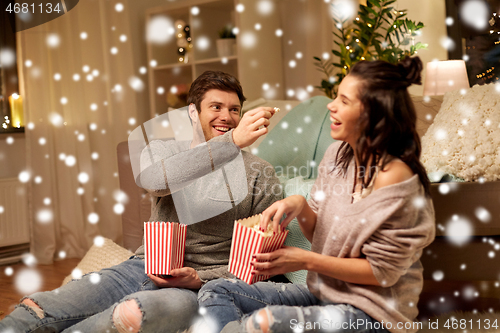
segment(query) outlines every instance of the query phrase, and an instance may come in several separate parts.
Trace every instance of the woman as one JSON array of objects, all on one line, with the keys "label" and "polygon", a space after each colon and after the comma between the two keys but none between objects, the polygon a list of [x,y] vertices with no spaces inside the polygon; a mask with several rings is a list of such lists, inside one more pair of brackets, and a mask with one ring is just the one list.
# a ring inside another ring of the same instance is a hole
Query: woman
[{"label": "woman", "polygon": [[[337,98],[329,104],[332,138],[340,141],[332,144],[326,152],[319,168],[319,175],[312,190],[311,199],[308,204],[302,196],[292,196],[275,203],[263,212],[261,228],[272,222],[275,231],[287,225],[296,216],[302,231],[312,244],[311,252],[289,246],[267,254],[257,254],[253,263],[255,274],[272,275],[304,269],[308,269],[307,286],[274,284],[265,282],[248,285],[242,281],[218,280],[208,283],[201,289],[198,297],[201,313],[220,330],[228,323],[223,331],[274,332],[306,331],[379,332],[416,332],[420,327],[418,322],[413,322],[419,312],[416,307],[423,283],[422,268],[419,259],[423,250],[435,237],[434,212],[429,193],[429,181],[420,160],[420,141],[415,128],[416,114],[407,89],[412,83],[420,84],[422,64],[419,58],[408,58],[396,66],[383,61],[363,62],[357,63],[340,85]],[[284,213],[287,217],[279,224]]]}]

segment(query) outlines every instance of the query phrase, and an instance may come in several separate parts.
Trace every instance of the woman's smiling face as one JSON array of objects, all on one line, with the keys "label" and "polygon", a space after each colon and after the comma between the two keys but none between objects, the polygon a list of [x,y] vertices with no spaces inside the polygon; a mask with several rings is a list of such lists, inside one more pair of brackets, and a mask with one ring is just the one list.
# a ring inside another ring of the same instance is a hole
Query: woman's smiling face
[{"label": "woman's smiling face", "polygon": [[329,103],[327,107],[330,112],[330,120],[332,121],[330,134],[333,139],[347,142],[354,148],[358,138],[360,136],[358,124],[362,109],[362,104],[359,98],[359,93],[361,86],[361,80],[354,76],[348,75],[341,82],[336,99]]}]

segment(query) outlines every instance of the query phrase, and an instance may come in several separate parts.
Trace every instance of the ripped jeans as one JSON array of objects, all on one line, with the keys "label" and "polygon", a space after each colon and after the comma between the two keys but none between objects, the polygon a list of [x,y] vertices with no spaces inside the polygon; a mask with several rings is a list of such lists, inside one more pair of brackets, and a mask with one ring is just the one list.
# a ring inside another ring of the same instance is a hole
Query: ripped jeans
[{"label": "ripped jeans", "polygon": [[232,333],[247,332],[251,333],[256,332],[338,332],[389,333],[380,323],[361,310],[348,304],[335,304],[323,303],[311,293],[305,285],[268,282],[260,282],[250,285],[240,280],[232,279],[219,279],[206,283],[200,290],[198,296],[198,303],[206,324],[212,328],[212,332],[223,332]]},{"label": "ripped jeans", "polygon": [[82,279],[73,281],[53,291],[35,293],[27,298],[33,301],[42,310],[36,311],[24,304],[18,305],[15,310],[0,322],[0,333],[43,332],[79,332],[83,333],[106,332],[118,332],[113,321],[113,312],[117,305],[128,300],[136,300],[142,315],[142,320],[140,326],[140,332],[177,332],[188,328],[191,324],[198,311],[196,292],[188,289],[170,288],[158,289],[144,272],[144,261],[136,256],[124,262],[113,267],[104,269],[96,273],[85,275]]}]

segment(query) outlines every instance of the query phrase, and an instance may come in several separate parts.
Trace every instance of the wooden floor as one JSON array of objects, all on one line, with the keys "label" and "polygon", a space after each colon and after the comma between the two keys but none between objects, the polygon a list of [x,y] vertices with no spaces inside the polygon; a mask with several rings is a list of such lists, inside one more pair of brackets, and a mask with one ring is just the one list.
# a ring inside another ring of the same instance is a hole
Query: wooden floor
[{"label": "wooden floor", "polygon": [[[440,283],[426,280],[419,304],[419,319],[424,321],[436,315],[457,310],[468,311],[476,310],[480,312],[500,311],[500,289],[494,288],[494,294],[483,295],[470,301],[460,300],[453,296],[454,290],[462,290],[464,283],[460,282],[453,283],[449,281]],[[0,320],[12,311],[19,301],[25,295],[17,291],[15,285],[15,279],[16,273],[27,267],[22,263],[15,264],[0,266]],[[34,268],[39,272],[42,277],[42,283],[40,291],[52,290],[60,286],[64,278],[71,273],[81,259],[66,259],[64,260],[55,262],[51,265],[38,265]],[[14,270],[14,275],[8,276],[5,273],[5,268],[10,267]],[[442,303],[443,298],[447,301]]]},{"label": "wooden floor", "polygon": [[[19,302],[19,301],[24,295],[17,290],[15,286],[15,281],[16,273],[28,267],[22,263],[17,263],[15,264],[0,266],[0,320],[10,313]],[[34,267],[40,274],[42,278],[42,283],[39,291],[53,290],[60,286],[64,278],[71,273],[81,259],[64,259],[66,260],[57,261],[50,265],[38,265]],[[10,277],[5,274],[5,269],[10,266],[14,272]]]}]

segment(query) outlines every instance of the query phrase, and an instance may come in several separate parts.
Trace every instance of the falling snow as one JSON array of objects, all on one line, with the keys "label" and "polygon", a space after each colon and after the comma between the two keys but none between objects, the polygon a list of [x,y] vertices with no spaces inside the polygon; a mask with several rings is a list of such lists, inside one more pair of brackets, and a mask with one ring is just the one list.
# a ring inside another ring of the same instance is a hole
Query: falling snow
[{"label": "falling snow", "polygon": [[318,201],[319,202],[323,201],[324,199],[325,201],[326,196],[325,192],[320,190],[319,190],[314,193],[314,200]]},{"label": "falling snow", "polygon": [[31,268],[25,268],[17,272],[15,276],[15,287],[18,292],[19,293],[24,295],[31,294],[35,292],[39,291],[42,286],[42,277],[40,273],[36,270]]},{"label": "falling snow", "polygon": [[451,220],[447,223],[446,228],[446,233],[447,239],[453,244],[458,246],[462,246],[468,242],[472,236],[473,230],[472,224],[466,218],[462,216],[454,215]]},{"label": "falling snow", "polygon": [[477,30],[481,30],[487,27],[490,14],[487,3],[482,1],[464,1],[461,5],[459,10],[462,21],[467,25]]},{"label": "falling snow", "polygon": [[96,213],[91,213],[90,215],[89,213],[87,220],[88,218],[89,223],[94,224],[96,224],[99,220],[99,215]]},{"label": "falling snow", "polygon": [[157,44],[165,44],[171,40],[174,37],[175,31],[174,25],[171,19],[164,16],[158,16],[153,18],[149,21],[146,29],[146,33],[147,39],[150,43]]}]

